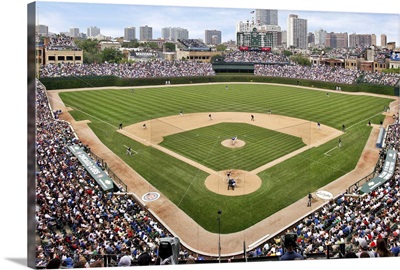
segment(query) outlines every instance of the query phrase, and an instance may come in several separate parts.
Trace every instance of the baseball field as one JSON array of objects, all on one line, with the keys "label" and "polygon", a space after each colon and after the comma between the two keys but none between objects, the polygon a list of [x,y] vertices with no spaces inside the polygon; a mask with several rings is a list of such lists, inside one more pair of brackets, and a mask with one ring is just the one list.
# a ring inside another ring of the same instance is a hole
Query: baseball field
[{"label": "baseball field", "polygon": [[[133,171],[148,183],[145,190],[159,192],[161,196],[171,202],[202,228],[209,232],[227,234],[245,230],[304,197],[310,192],[314,192],[351,171],[355,168],[373,128],[384,120],[383,108],[393,102],[393,98],[303,88],[294,86],[237,83],[225,88],[226,84],[182,85],[172,85],[157,87],[71,91],[49,91],[53,107],[57,106],[55,95],[59,95],[63,104],[59,107],[68,111],[76,123],[85,123],[102,143]],[[227,172],[238,182],[235,190],[227,190]],[[139,188],[127,176],[125,181],[129,192],[137,193]],[[218,209],[223,212],[223,224],[217,224],[216,219]],[[149,208],[156,207],[160,210],[163,206],[155,202],[147,204]],[[132,149],[132,155],[126,155],[127,146]],[[340,137],[342,143],[341,147],[337,146]]]}]

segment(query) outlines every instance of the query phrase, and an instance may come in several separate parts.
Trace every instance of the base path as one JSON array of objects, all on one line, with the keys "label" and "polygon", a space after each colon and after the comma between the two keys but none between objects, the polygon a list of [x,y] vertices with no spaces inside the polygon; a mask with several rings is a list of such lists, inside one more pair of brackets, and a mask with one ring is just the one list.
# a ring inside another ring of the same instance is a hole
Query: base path
[{"label": "base path", "polygon": [[[283,116],[262,114],[253,114],[256,121],[250,121],[250,113],[218,113],[212,112],[213,120],[208,119],[208,113],[178,116],[174,116],[167,120],[172,122],[165,123],[166,119],[157,119],[146,121],[147,129],[142,129],[143,123],[138,123],[123,129],[124,134],[142,142],[148,145],[157,146],[166,132],[171,134],[217,123],[217,121],[226,122],[244,122],[276,130],[301,137],[308,147],[321,144],[339,135],[341,132],[322,125],[320,130],[316,124],[305,120],[290,118],[285,123]],[[302,199],[243,231],[229,234],[220,235],[221,247],[221,256],[231,256],[243,253],[243,244],[245,240],[247,246],[252,246],[269,235],[273,235],[282,231],[282,229],[306,216],[317,208],[326,202],[315,195],[312,207],[307,207],[307,198]],[[181,244],[195,252],[212,256],[218,256],[218,234],[207,232],[194,221],[165,197],[161,196],[158,200],[146,203],[147,209],[153,214],[175,235],[180,238]],[[93,152],[106,161],[108,165],[128,187],[128,191],[135,194],[136,199],[141,200],[142,195],[151,192],[160,192],[126,164],[100,141],[88,126],[86,121],[76,122],[68,112],[68,108],[64,106],[58,95],[58,91],[48,91],[49,100],[53,110],[61,109],[63,112],[59,118],[70,122],[80,140],[85,144],[88,144]],[[348,187],[367,175],[371,173],[379,157],[379,149],[374,146],[379,133],[379,126],[373,126],[371,134],[357,165],[356,169],[320,189],[330,192],[335,196],[342,194]],[[228,192],[245,192],[249,187],[246,183],[250,172],[237,171],[242,187]],[[221,181],[225,181],[226,170],[216,173]],[[388,113],[383,125],[385,126],[394,122]],[[185,121],[184,118],[199,117],[197,121]],[[155,125],[165,125],[166,129],[154,129]],[[221,193],[227,191],[227,185],[219,187]],[[303,126],[303,130],[294,131],[296,126]],[[303,121],[297,124],[290,121]],[[398,102],[393,104],[398,107]],[[206,180],[205,185],[209,187]]]}]

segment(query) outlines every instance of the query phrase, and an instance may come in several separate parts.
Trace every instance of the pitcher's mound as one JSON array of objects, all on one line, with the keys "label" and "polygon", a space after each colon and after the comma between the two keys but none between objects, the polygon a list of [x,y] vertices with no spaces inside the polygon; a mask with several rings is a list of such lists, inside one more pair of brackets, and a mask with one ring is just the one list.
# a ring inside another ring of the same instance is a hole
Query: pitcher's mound
[{"label": "pitcher's mound", "polygon": [[237,148],[242,147],[246,144],[245,141],[244,141],[237,139],[236,139],[234,144],[233,144],[231,139],[228,139],[223,141],[222,140],[221,144],[226,147],[233,148]]},{"label": "pitcher's mound", "polygon": [[[256,191],[257,189],[261,187],[262,182],[260,178],[255,174],[247,171],[237,170],[224,170],[212,175],[208,176],[205,181],[205,185],[209,190],[218,194],[230,196],[236,196],[249,194]],[[236,181],[236,186],[234,190],[230,188],[228,191],[228,186],[227,173],[230,172],[230,177]]]}]

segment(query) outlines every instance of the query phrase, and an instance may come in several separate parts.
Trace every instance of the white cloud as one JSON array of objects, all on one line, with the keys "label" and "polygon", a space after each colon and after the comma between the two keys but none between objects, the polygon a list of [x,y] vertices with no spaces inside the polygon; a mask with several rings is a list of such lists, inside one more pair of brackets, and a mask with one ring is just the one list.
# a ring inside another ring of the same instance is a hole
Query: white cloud
[{"label": "white cloud", "polygon": [[[180,6],[176,4],[172,6],[135,4],[73,3],[38,2],[40,23],[49,26],[49,31],[57,33],[67,31],[72,27],[79,27],[81,32],[86,32],[87,27],[94,26],[100,27],[102,35],[117,37],[123,36],[124,28],[130,26],[137,27],[137,38],[139,34],[139,27],[147,25],[153,28],[153,38],[161,38],[161,27],[180,27],[189,30],[189,38],[204,38],[204,30],[221,30],[223,40],[236,39],[235,28],[237,22],[249,20],[255,15],[250,14],[251,7],[241,8],[229,4],[227,8],[213,7]],[[286,21],[289,14],[296,14],[303,19],[307,19],[309,33],[321,28],[329,32],[342,32],[362,34],[376,34],[378,38],[383,33],[387,35],[389,40],[399,42],[398,23],[398,14],[394,14],[352,12],[312,11],[278,9],[279,24],[282,30],[286,30]]]}]

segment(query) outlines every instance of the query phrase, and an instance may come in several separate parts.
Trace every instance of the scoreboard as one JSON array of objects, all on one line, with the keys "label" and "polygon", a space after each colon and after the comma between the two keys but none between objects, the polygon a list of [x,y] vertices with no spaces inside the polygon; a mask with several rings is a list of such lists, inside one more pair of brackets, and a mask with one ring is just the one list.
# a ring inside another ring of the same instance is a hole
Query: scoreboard
[{"label": "scoreboard", "polygon": [[237,44],[240,50],[244,51],[257,50],[270,51],[274,47],[278,46],[281,40],[281,33],[274,31],[258,31],[257,28],[253,28],[251,32],[237,32]]}]

